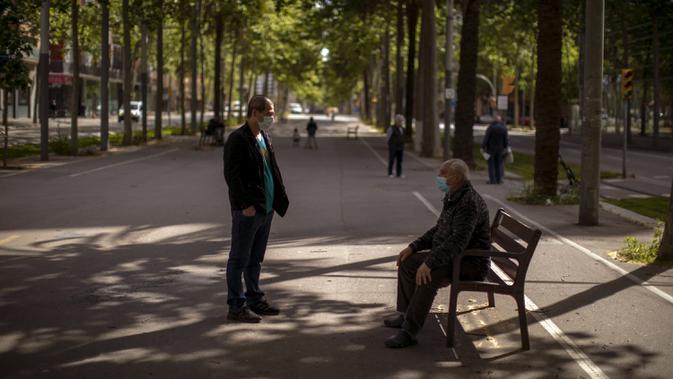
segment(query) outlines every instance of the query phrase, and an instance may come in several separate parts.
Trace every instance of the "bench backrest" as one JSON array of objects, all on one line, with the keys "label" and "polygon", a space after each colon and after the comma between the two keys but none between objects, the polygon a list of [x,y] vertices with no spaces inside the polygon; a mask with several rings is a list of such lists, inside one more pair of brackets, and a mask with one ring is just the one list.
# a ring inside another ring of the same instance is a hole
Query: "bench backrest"
[{"label": "bench backrest", "polygon": [[499,251],[505,254],[505,257],[500,257],[492,258],[492,261],[501,269],[514,281],[513,286],[523,286],[527,270],[532,257],[541,235],[541,231],[538,229],[531,228],[511,216],[501,208],[497,212],[491,227],[491,233],[492,245]]}]

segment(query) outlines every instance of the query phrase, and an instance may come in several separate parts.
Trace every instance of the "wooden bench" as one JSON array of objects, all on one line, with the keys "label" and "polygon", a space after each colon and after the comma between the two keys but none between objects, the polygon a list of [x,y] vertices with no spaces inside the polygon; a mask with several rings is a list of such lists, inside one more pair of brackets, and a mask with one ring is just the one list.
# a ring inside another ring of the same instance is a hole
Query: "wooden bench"
[{"label": "wooden bench", "polygon": [[[541,235],[541,230],[531,228],[512,217],[501,208],[497,212],[491,227],[491,250],[466,250],[460,255],[454,258],[451,286],[447,332],[447,347],[453,347],[457,315],[456,316],[458,294],[462,291],[485,292],[488,297],[489,307],[495,307],[494,293],[509,295],[513,297],[517,303],[519,323],[523,350],[530,350],[524,295],[524,289],[525,279],[528,267]],[[491,267],[485,281],[460,281],[460,262],[464,256],[479,256],[491,258]],[[492,269],[494,265],[509,276],[511,280],[505,281]]]},{"label": "wooden bench", "polygon": [[348,140],[351,134],[354,135],[354,139],[358,139],[358,134],[357,134],[359,126],[360,125],[357,125],[353,127],[347,127],[347,135],[346,137]]}]

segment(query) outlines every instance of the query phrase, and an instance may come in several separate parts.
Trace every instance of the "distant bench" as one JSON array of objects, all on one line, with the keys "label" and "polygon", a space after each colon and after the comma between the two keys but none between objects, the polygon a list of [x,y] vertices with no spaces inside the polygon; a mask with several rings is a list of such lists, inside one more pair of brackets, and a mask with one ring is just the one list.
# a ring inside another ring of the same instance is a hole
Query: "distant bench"
[{"label": "distant bench", "polygon": [[351,135],[351,133],[354,137],[354,139],[358,139],[358,131],[359,125],[357,125],[353,127],[347,127],[347,133],[346,138],[349,139]]},{"label": "distant bench", "polygon": [[[519,323],[523,350],[530,350],[528,328],[525,308],[524,291],[525,279],[528,267],[541,235],[540,230],[531,228],[511,216],[501,208],[497,212],[491,227],[491,250],[466,250],[460,255],[454,258],[453,265],[452,281],[441,284],[451,285],[449,304],[449,310],[447,330],[447,347],[453,347],[455,329],[458,293],[462,291],[483,292],[488,294],[489,307],[495,307],[494,293],[504,294],[512,296],[517,303]],[[464,256],[479,256],[491,258],[491,267],[485,281],[460,281],[460,262]],[[507,275],[513,280],[508,283],[498,276],[492,266],[496,266]]]}]

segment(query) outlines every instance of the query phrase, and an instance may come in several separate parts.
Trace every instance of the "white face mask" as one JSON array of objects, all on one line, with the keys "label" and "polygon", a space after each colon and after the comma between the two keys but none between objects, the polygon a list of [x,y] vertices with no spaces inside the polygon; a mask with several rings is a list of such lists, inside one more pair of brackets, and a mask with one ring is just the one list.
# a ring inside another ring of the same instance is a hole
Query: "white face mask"
[{"label": "white face mask", "polygon": [[259,124],[261,130],[268,131],[272,126],[274,121],[274,117],[272,116],[265,116],[263,120]]}]

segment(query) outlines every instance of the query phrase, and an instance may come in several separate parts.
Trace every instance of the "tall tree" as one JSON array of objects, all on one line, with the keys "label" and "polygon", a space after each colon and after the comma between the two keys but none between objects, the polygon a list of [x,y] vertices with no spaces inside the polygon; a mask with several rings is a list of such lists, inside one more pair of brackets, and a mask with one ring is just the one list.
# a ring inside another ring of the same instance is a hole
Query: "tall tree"
[{"label": "tall tree", "polygon": [[186,130],[186,118],[185,99],[186,95],[185,82],[185,61],[186,39],[186,31],[185,20],[181,20],[180,23],[181,46],[180,51],[179,78],[180,83],[179,84],[180,108],[181,116],[181,134],[185,136]]},{"label": "tall tree", "polygon": [[142,137],[143,143],[147,143],[147,111],[148,105],[147,101],[148,91],[148,54],[149,34],[146,20],[142,20],[141,23],[141,92],[141,104],[142,102],[141,111]]},{"label": "tall tree", "polygon": [[165,17],[164,0],[156,0],[156,8],[158,11],[158,21],[156,27],[156,59],[157,85],[155,111],[155,139],[162,139],[162,123],[163,101],[164,89],[163,85],[164,79],[164,44],[163,40],[164,32],[164,19]]},{"label": "tall tree", "polygon": [[460,59],[457,88],[457,101],[455,119],[455,137],[453,141],[453,149],[454,157],[464,160],[470,167],[474,167],[473,148],[473,124],[475,116],[476,72],[479,43],[479,28],[480,0],[464,0],[463,5],[463,24],[461,30]]},{"label": "tall tree", "polygon": [[382,52],[383,56],[381,69],[382,81],[380,101],[382,118],[380,121],[380,125],[385,128],[390,125],[390,56],[389,52],[390,48],[390,18],[388,12],[386,12],[385,30],[383,35]]},{"label": "tall tree", "polygon": [[546,196],[555,196],[557,191],[558,169],[558,157],[560,133],[561,81],[562,36],[562,23],[561,0],[538,1],[538,57],[537,84],[535,94],[535,102],[537,109],[537,127],[535,133],[534,190],[538,194]]},{"label": "tall tree", "polygon": [[132,84],[132,79],[133,75],[131,65],[131,26],[129,16],[129,0],[122,0],[122,12],[123,34],[123,114],[124,116],[123,121],[124,125],[123,142],[124,145],[130,145],[133,141],[133,133],[131,119],[131,111],[130,107],[131,95],[133,89]]},{"label": "tall tree", "polygon": [[213,108],[214,112],[214,118],[219,121],[221,121],[221,106],[222,102],[221,98],[222,92],[221,77],[222,49],[221,49],[223,41],[223,15],[219,3],[216,5],[217,9],[214,16],[215,18],[215,48],[214,71],[214,104]]},{"label": "tall tree", "polygon": [[404,41],[404,13],[403,0],[397,0],[396,31],[396,63],[395,68],[396,72],[395,89],[395,114],[404,114],[404,107],[403,103],[404,91],[404,57],[402,53]]},{"label": "tall tree", "polygon": [[579,225],[597,225],[599,221],[599,179],[601,131],[603,61],[604,7],[604,0],[586,1],[586,43],[585,78],[584,82],[585,88],[585,122],[582,127],[582,140],[581,181],[579,219]]},{"label": "tall tree", "polygon": [[422,98],[424,103],[422,114],[422,136],[421,155],[428,157],[434,156],[435,151],[437,120],[436,87],[437,89],[437,74],[435,15],[435,0],[423,0],[420,49],[421,63]]},{"label": "tall tree", "polygon": [[73,155],[77,155],[79,146],[78,141],[78,120],[80,105],[80,75],[79,71],[80,59],[80,54],[78,30],[79,6],[79,0],[71,0],[71,35],[72,77],[72,86],[71,105],[70,110],[71,114],[70,143],[70,153]]},{"label": "tall tree", "polygon": [[191,71],[191,82],[190,80],[191,89],[190,93],[191,99],[190,105],[191,119],[190,127],[192,134],[195,134],[197,130],[197,97],[198,99],[197,87],[198,79],[197,74],[198,70],[197,47],[197,38],[199,34],[198,23],[201,1],[197,0],[194,5],[193,14],[191,20],[191,53],[190,57]]},{"label": "tall tree", "polygon": [[101,0],[101,79],[100,83],[101,103],[101,136],[100,147],[101,151],[107,151],[109,143],[109,81],[110,59],[109,32],[109,10],[110,4],[109,0]]},{"label": "tall tree", "polygon": [[418,17],[418,5],[416,0],[408,0],[406,9],[407,13],[408,41],[407,67],[406,76],[406,99],[404,108],[406,121],[405,132],[407,140],[412,139],[412,124],[414,116],[414,96],[415,82],[416,40],[416,33]]}]

